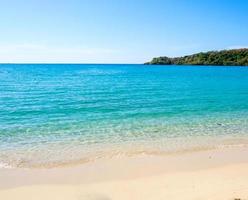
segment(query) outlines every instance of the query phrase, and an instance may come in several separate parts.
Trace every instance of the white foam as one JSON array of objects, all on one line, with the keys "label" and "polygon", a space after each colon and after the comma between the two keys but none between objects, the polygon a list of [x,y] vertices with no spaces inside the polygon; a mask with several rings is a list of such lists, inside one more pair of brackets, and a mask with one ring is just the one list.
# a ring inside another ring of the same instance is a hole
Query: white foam
[{"label": "white foam", "polygon": [[8,168],[12,168],[9,164],[0,162],[0,170],[2,168],[6,168],[4,169]]}]

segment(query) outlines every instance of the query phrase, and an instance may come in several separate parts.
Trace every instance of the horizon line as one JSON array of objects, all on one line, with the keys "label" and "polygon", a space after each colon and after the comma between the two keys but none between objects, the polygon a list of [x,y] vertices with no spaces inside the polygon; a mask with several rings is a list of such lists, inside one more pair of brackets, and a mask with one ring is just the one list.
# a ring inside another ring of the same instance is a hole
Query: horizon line
[{"label": "horizon line", "polygon": [[83,65],[124,65],[122,64],[129,65],[142,65],[145,63],[71,63],[55,62],[48,63],[46,62],[32,62],[34,63],[29,62],[25,63],[27,62],[7,62],[9,63],[5,62],[0,62],[0,65],[5,64],[52,64],[50,65],[55,64],[68,64]]}]

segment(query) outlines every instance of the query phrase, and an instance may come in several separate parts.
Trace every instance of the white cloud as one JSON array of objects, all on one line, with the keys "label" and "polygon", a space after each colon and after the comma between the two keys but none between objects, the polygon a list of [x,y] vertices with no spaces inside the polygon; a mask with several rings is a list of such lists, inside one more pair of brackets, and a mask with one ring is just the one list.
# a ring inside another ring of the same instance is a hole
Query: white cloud
[{"label": "white cloud", "polygon": [[15,44],[13,45],[0,45],[0,62],[5,63],[3,62],[12,63],[22,63],[43,62],[47,63],[51,62],[72,63],[77,63],[110,62],[112,57],[118,54],[118,50],[99,48],[91,48],[73,47],[61,46],[61,47],[45,45],[35,44]]},{"label": "white cloud", "polygon": [[234,45],[236,46],[230,46],[226,48],[228,49],[235,49],[248,48],[248,45]]},{"label": "white cloud", "polygon": [[174,45],[165,45],[165,47],[158,49],[155,45],[153,48],[149,47],[145,49],[140,49],[139,47],[133,48],[112,49],[104,48],[94,48],[79,46],[56,46],[44,44],[25,43],[21,44],[0,44],[0,63],[142,63],[146,62],[150,60],[154,57],[163,56],[168,56],[172,57],[177,56],[181,56],[194,53],[199,51],[199,46],[201,45],[196,44]]}]

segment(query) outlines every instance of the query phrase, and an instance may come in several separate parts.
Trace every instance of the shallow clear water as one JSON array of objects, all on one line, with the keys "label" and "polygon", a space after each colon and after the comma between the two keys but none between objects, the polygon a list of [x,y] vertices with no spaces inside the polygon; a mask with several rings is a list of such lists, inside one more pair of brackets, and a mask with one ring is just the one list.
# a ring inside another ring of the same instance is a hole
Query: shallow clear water
[{"label": "shallow clear water", "polygon": [[167,153],[197,149],[219,147],[223,145],[242,145],[247,143],[248,135],[248,68],[242,67],[164,66],[124,65],[84,65],[58,64],[48,65],[44,64],[36,65],[32,64],[12,65],[0,64],[0,166],[25,167],[34,167],[60,165],[88,161],[103,157],[109,157],[117,155],[129,155],[139,153]]}]

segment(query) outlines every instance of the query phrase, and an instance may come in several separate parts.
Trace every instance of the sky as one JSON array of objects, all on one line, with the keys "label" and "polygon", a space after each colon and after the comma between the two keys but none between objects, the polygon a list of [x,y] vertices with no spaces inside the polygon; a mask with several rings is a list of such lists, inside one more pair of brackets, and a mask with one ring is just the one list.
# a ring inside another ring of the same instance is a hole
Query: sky
[{"label": "sky", "polygon": [[203,51],[248,47],[248,0],[242,0],[21,0],[0,0],[0,63],[9,63],[143,63],[157,56],[181,56]]}]

